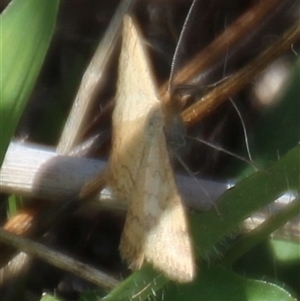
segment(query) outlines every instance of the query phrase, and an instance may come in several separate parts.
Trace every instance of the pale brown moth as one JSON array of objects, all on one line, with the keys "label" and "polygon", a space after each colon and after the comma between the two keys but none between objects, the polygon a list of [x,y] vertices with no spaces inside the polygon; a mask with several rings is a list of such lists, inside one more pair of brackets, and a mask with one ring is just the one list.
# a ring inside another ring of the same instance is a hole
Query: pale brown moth
[{"label": "pale brown moth", "polygon": [[126,15],[123,26],[122,47],[119,62],[119,76],[115,108],[113,114],[113,124],[112,151],[110,156],[108,172],[108,186],[116,193],[117,197],[130,204],[121,238],[120,249],[121,257],[128,262],[131,269],[139,269],[145,261],[152,263],[154,267],[161,271],[170,279],[180,282],[189,282],[194,278],[195,274],[193,251],[183,204],[175,182],[163,130],[164,126],[164,118],[161,101],[158,99],[146,52],[143,45],[142,36],[134,20]]}]

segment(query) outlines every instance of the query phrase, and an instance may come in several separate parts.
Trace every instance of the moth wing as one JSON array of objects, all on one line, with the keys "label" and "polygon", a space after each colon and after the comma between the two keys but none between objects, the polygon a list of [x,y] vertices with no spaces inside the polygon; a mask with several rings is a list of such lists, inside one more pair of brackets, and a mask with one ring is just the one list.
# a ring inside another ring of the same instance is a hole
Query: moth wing
[{"label": "moth wing", "polygon": [[195,274],[194,259],[185,212],[175,181],[170,162],[163,130],[163,119],[161,111],[159,107],[150,117],[148,129],[145,132],[145,146],[143,158],[132,195],[131,205],[127,214],[125,225],[121,239],[120,249],[122,257],[128,261],[134,269],[139,268],[142,264],[144,260],[151,262],[155,267],[163,272],[171,279],[181,282],[187,282],[192,280]]},{"label": "moth wing", "polygon": [[123,24],[122,44],[119,62],[119,69],[115,108],[113,114],[112,150],[109,162],[108,185],[112,187],[127,202],[131,192],[135,178],[139,168],[143,150],[144,139],[142,130],[151,109],[160,102],[157,98],[156,91],[150,66],[144,47],[141,34],[134,20],[129,16],[125,16]]}]

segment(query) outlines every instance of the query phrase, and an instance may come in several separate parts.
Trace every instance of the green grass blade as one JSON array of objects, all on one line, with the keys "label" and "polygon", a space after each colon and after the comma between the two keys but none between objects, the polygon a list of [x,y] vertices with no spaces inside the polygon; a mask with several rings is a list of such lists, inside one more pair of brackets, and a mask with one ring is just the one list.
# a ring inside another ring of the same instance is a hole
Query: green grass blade
[{"label": "green grass blade", "polygon": [[1,67],[0,76],[0,162],[1,165],[10,140],[18,123],[29,96],[32,91],[48,48],[52,36],[57,14],[59,0],[44,1],[36,0],[14,0],[1,15],[0,50]]},{"label": "green grass blade", "polygon": [[213,210],[206,213],[192,214],[192,218],[194,237],[201,254],[209,252],[220,239],[235,229],[235,227],[256,211],[260,210],[288,191],[293,191],[299,195],[300,191],[300,146],[298,145],[286,154],[283,158],[272,164],[264,170],[259,171],[243,180],[235,187],[225,192],[220,198],[217,206],[219,211]]}]

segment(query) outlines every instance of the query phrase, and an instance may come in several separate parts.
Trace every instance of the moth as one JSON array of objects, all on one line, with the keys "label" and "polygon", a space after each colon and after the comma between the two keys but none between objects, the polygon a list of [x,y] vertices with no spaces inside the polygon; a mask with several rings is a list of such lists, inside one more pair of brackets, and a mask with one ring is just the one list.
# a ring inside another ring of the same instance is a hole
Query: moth
[{"label": "moth", "polygon": [[119,72],[115,108],[113,114],[112,150],[110,154],[107,183],[110,188],[118,197],[129,205],[124,228],[119,246],[121,257],[128,262],[131,269],[139,269],[145,261],[152,263],[154,267],[161,271],[170,279],[180,282],[189,282],[194,278],[195,274],[194,256],[185,212],[180,195],[178,191],[170,161],[164,133],[165,119],[161,102],[158,98],[150,67],[140,31],[132,17],[125,16],[123,25],[122,46],[119,61]]}]

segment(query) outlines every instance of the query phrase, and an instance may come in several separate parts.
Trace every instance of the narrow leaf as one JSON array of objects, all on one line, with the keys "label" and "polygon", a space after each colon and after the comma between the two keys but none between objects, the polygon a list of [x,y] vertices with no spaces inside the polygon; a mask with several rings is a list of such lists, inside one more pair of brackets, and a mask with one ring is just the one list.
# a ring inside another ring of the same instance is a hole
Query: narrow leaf
[{"label": "narrow leaf", "polygon": [[6,150],[24,109],[29,96],[30,96],[46,54],[53,32],[58,8],[59,0],[44,1],[36,0],[14,0],[1,15],[1,29],[0,38],[1,42],[0,51],[1,64],[0,81],[1,90],[0,97],[0,165],[2,163]]}]

